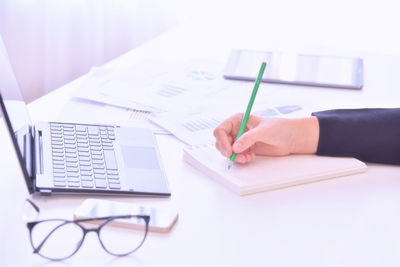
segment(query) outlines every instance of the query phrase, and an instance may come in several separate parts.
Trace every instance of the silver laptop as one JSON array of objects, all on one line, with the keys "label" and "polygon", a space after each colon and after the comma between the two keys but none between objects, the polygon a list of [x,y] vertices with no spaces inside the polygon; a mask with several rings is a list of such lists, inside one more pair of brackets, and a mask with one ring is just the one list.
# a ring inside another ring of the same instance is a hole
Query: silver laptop
[{"label": "silver laptop", "polygon": [[129,128],[107,125],[96,125],[54,122],[40,122],[33,125],[30,121],[28,111],[10,64],[4,43],[0,35],[0,113],[8,129],[30,193],[38,193],[47,195],[59,193],[66,194],[78,194],[131,195],[170,196],[167,180],[165,176],[154,136],[150,129],[136,128]]}]

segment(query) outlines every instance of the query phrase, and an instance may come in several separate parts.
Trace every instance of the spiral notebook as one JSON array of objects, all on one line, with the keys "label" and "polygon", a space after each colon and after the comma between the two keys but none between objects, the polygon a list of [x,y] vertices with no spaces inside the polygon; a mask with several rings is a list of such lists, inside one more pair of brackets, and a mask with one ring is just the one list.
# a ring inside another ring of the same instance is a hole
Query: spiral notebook
[{"label": "spiral notebook", "polygon": [[245,195],[265,191],[272,190],[339,177],[365,172],[367,167],[364,163],[354,158],[340,157],[329,157],[313,155],[294,155],[279,157],[270,157],[258,156],[251,162],[245,165],[233,164],[229,170],[227,169],[228,159],[222,156],[213,145],[200,146],[184,148],[184,160],[211,178],[240,195]]}]

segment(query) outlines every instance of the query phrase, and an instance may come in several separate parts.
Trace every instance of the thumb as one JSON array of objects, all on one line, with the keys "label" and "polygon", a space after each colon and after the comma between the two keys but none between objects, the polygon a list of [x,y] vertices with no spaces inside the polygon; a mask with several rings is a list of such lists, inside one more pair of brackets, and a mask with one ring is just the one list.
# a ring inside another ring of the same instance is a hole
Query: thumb
[{"label": "thumb", "polygon": [[256,128],[251,130],[250,130],[245,133],[238,139],[234,143],[232,148],[235,153],[240,153],[246,150],[256,143],[258,140],[258,132]]}]

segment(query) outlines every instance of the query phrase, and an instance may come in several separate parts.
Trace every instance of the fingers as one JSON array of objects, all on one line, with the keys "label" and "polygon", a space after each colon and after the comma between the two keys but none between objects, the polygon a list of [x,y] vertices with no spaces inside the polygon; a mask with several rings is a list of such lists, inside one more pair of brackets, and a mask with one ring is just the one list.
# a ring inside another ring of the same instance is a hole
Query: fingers
[{"label": "fingers", "polygon": [[259,132],[257,128],[250,130],[243,134],[239,139],[235,141],[232,148],[235,153],[241,153],[244,151],[245,151],[255,144],[258,140],[259,142]]},{"label": "fingers", "polygon": [[249,162],[255,158],[255,155],[253,151],[249,149],[257,140],[252,141],[253,138],[257,137],[256,131],[255,133],[248,133],[254,131],[260,120],[258,117],[254,116],[250,117],[246,128],[249,130],[242,137],[237,140],[240,142],[235,142],[236,150],[238,151],[232,150],[232,144],[233,144],[243,117],[243,114],[239,113],[229,118],[220,124],[214,131],[214,135],[216,139],[216,148],[226,157],[230,157],[233,152],[234,151],[238,154],[237,155],[235,161],[243,164]]},{"label": "fingers", "polygon": [[251,151],[246,151],[246,152],[238,154],[237,155],[235,159],[235,162],[242,164],[248,163],[248,162],[252,161],[255,157],[255,153]]},{"label": "fingers", "polygon": [[229,135],[227,138],[228,139],[227,144],[220,141],[218,139],[215,144],[217,149],[225,156],[228,157],[230,157],[232,153],[231,145],[230,144],[232,143],[232,139]]},{"label": "fingers", "polygon": [[241,120],[241,114],[237,114],[229,118],[220,124],[214,131],[214,135],[216,139],[216,146],[217,148],[224,156],[229,157],[232,153],[232,147],[231,147],[234,139],[233,135],[237,127],[236,126],[237,122]]}]

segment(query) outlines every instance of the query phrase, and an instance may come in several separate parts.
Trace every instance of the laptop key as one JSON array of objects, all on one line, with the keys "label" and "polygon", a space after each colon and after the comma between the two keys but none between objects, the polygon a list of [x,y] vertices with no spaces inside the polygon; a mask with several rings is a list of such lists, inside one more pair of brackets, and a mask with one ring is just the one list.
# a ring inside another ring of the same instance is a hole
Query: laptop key
[{"label": "laptop key", "polygon": [[74,140],[70,140],[66,139],[65,138],[64,143],[70,145],[75,145],[76,143],[76,141]]},{"label": "laptop key", "polygon": [[75,136],[70,136],[66,135],[68,136],[64,136],[64,140],[75,141]]},{"label": "laptop key", "polygon": [[75,132],[73,130],[65,129],[64,128],[64,133],[63,131],[64,137],[69,136],[75,136]]},{"label": "laptop key", "polygon": [[101,159],[102,160],[98,159],[92,159],[92,163],[95,164],[104,165],[104,161]]},{"label": "laptop key", "polygon": [[90,157],[90,153],[88,152],[83,152],[79,151],[78,153],[79,157]]},{"label": "laptop key", "polygon": [[88,172],[92,171],[92,169],[90,165],[86,166],[81,164],[80,169],[82,175],[82,172],[86,171],[90,171]]},{"label": "laptop key", "polygon": [[53,161],[60,161],[64,162],[64,157],[62,156],[53,156],[52,159],[53,157]]},{"label": "laptop key", "polygon": [[50,133],[53,137],[53,135],[58,135],[62,134],[62,129],[53,128],[55,129],[50,129]]},{"label": "laptop key", "polygon": [[58,141],[54,140],[53,142],[52,140],[52,145],[56,146],[59,145],[57,146],[62,146],[63,144],[63,142],[62,141]]},{"label": "laptop key", "polygon": [[80,186],[80,182],[69,182],[68,180],[68,187],[79,188]]},{"label": "laptop key", "polygon": [[101,145],[101,141],[98,139],[89,139],[89,142],[91,146],[100,146]]},{"label": "laptop key", "polygon": [[54,181],[54,186],[57,187],[66,187],[66,183],[64,182],[58,181]]},{"label": "laptop key", "polygon": [[77,132],[86,132],[86,126],[82,125],[75,125],[75,128]]},{"label": "laptop key", "polygon": [[96,179],[106,179],[106,175],[104,174],[99,173],[95,173],[94,176]]},{"label": "laptop key", "polygon": [[121,187],[119,183],[118,184],[114,184],[110,183],[109,185],[110,189],[121,189]]},{"label": "laptop key", "polygon": [[119,176],[117,175],[112,175],[108,174],[108,176],[107,174],[108,180],[119,180]]},{"label": "laptop key", "polygon": [[60,173],[54,172],[53,175],[55,179],[56,177],[59,178],[65,178],[66,176],[65,172],[58,172]]},{"label": "laptop key", "polygon": [[104,168],[102,169],[93,169],[94,173],[101,174],[105,174],[105,172]]},{"label": "laptop key", "polygon": [[92,175],[92,171],[91,170],[87,171],[85,171],[81,169],[81,170],[80,174],[84,176],[91,176]]},{"label": "laptop key", "polygon": [[107,170],[107,174],[110,175],[118,175],[118,170]]},{"label": "laptop key", "polygon": [[64,149],[62,144],[53,144],[51,145],[53,150],[57,149],[62,150]]},{"label": "laptop key", "polygon": [[76,144],[65,144],[65,148],[67,149],[68,148],[75,149],[76,148]]},{"label": "laptop key", "polygon": [[95,179],[95,184],[96,188],[107,188],[107,184],[106,180],[100,179]]},{"label": "laptop key", "polygon": [[93,163],[93,169],[100,169],[104,170],[105,167],[104,164],[97,164]]},{"label": "laptop key", "polygon": [[77,163],[78,161],[78,159],[76,158],[66,158],[66,162],[68,162]]},{"label": "laptop key", "polygon": [[77,157],[76,153],[67,153],[69,152],[65,153],[65,156],[68,158],[77,158]]},{"label": "laptop key", "polygon": [[58,165],[54,164],[53,167],[53,169],[60,169],[64,170],[65,166],[63,165]]},{"label": "laptop key", "polygon": [[66,169],[68,174],[71,173],[78,173],[79,171],[78,167],[67,167]]},{"label": "laptop key", "polygon": [[62,124],[57,122],[50,122],[50,125],[53,127],[58,127],[56,128],[61,127],[62,127]]},{"label": "laptop key", "polygon": [[88,126],[87,131],[88,129],[88,134],[91,135],[97,135],[99,134],[99,130],[98,127],[92,126]]},{"label": "laptop key", "polygon": [[89,145],[83,144],[78,143],[78,152],[87,152],[91,151],[89,149]]},{"label": "laptop key", "polygon": [[52,134],[51,137],[51,141],[54,142],[61,142],[62,144],[63,139],[61,135],[60,136]]},{"label": "laptop key", "polygon": [[73,183],[79,183],[80,181],[80,179],[78,178],[68,177],[67,181],[68,181],[69,184],[70,182]]},{"label": "laptop key", "polygon": [[87,188],[93,188],[94,186],[94,185],[93,181],[84,181],[84,179],[81,183],[82,187]]},{"label": "laptop key", "polygon": [[119,184],[120,183],[119,180],[109,179],[108,181],[111,187],[111,184]]},{"label": "laptop key", "polygon": [[66,177],[54,177],[54,181],[57,182],[65,182],[67,179],[64,178]]},{"label": "laptop key", "polygon": [[80,165],[90,166],[91,161],[89,157],[85,158],[87,157],[80,157],[79,160]]},{"label": "laptop key", "polygon": [[68,172],[67,175],[68,178],[72,177],[70,178],[76,178],[80,176],[79,173]]},{"label": "laptop key", "polygon": [[59,169],[55,168],[53,168],[53,173],[65,173],[64,168]]},{"label": "laptop key", "polygon": [[62,152],[52,152],[53,157],[63,157],[64,155],[64,153]]},{"label": "laptop key", "polygon": [[91,164],[90,160],[86,161],[81,159],[79,161],[80,166],[91,166]]},{"label": "laptop key", "polygon": [[66,167],[75,168],[79,167],[78,166],[78,163],[76,163],[68,162],[67,164],[66,162]]},{"label": "laptop key", "polygon": [[101,160],[104,158],[102,157],[104,156],[100,155],[93,154],[92,157],[92,159]]},{"label": "laptop key", "polygon": [[94,155],[99,155],[103,156],[103,152],[101,151],[91,151],[91,154]]},{"label": "laptop key", "polygon": [[89,175],[91,176],[82,175],[81,178],[82,181],[93,181],[93,176]]}]

